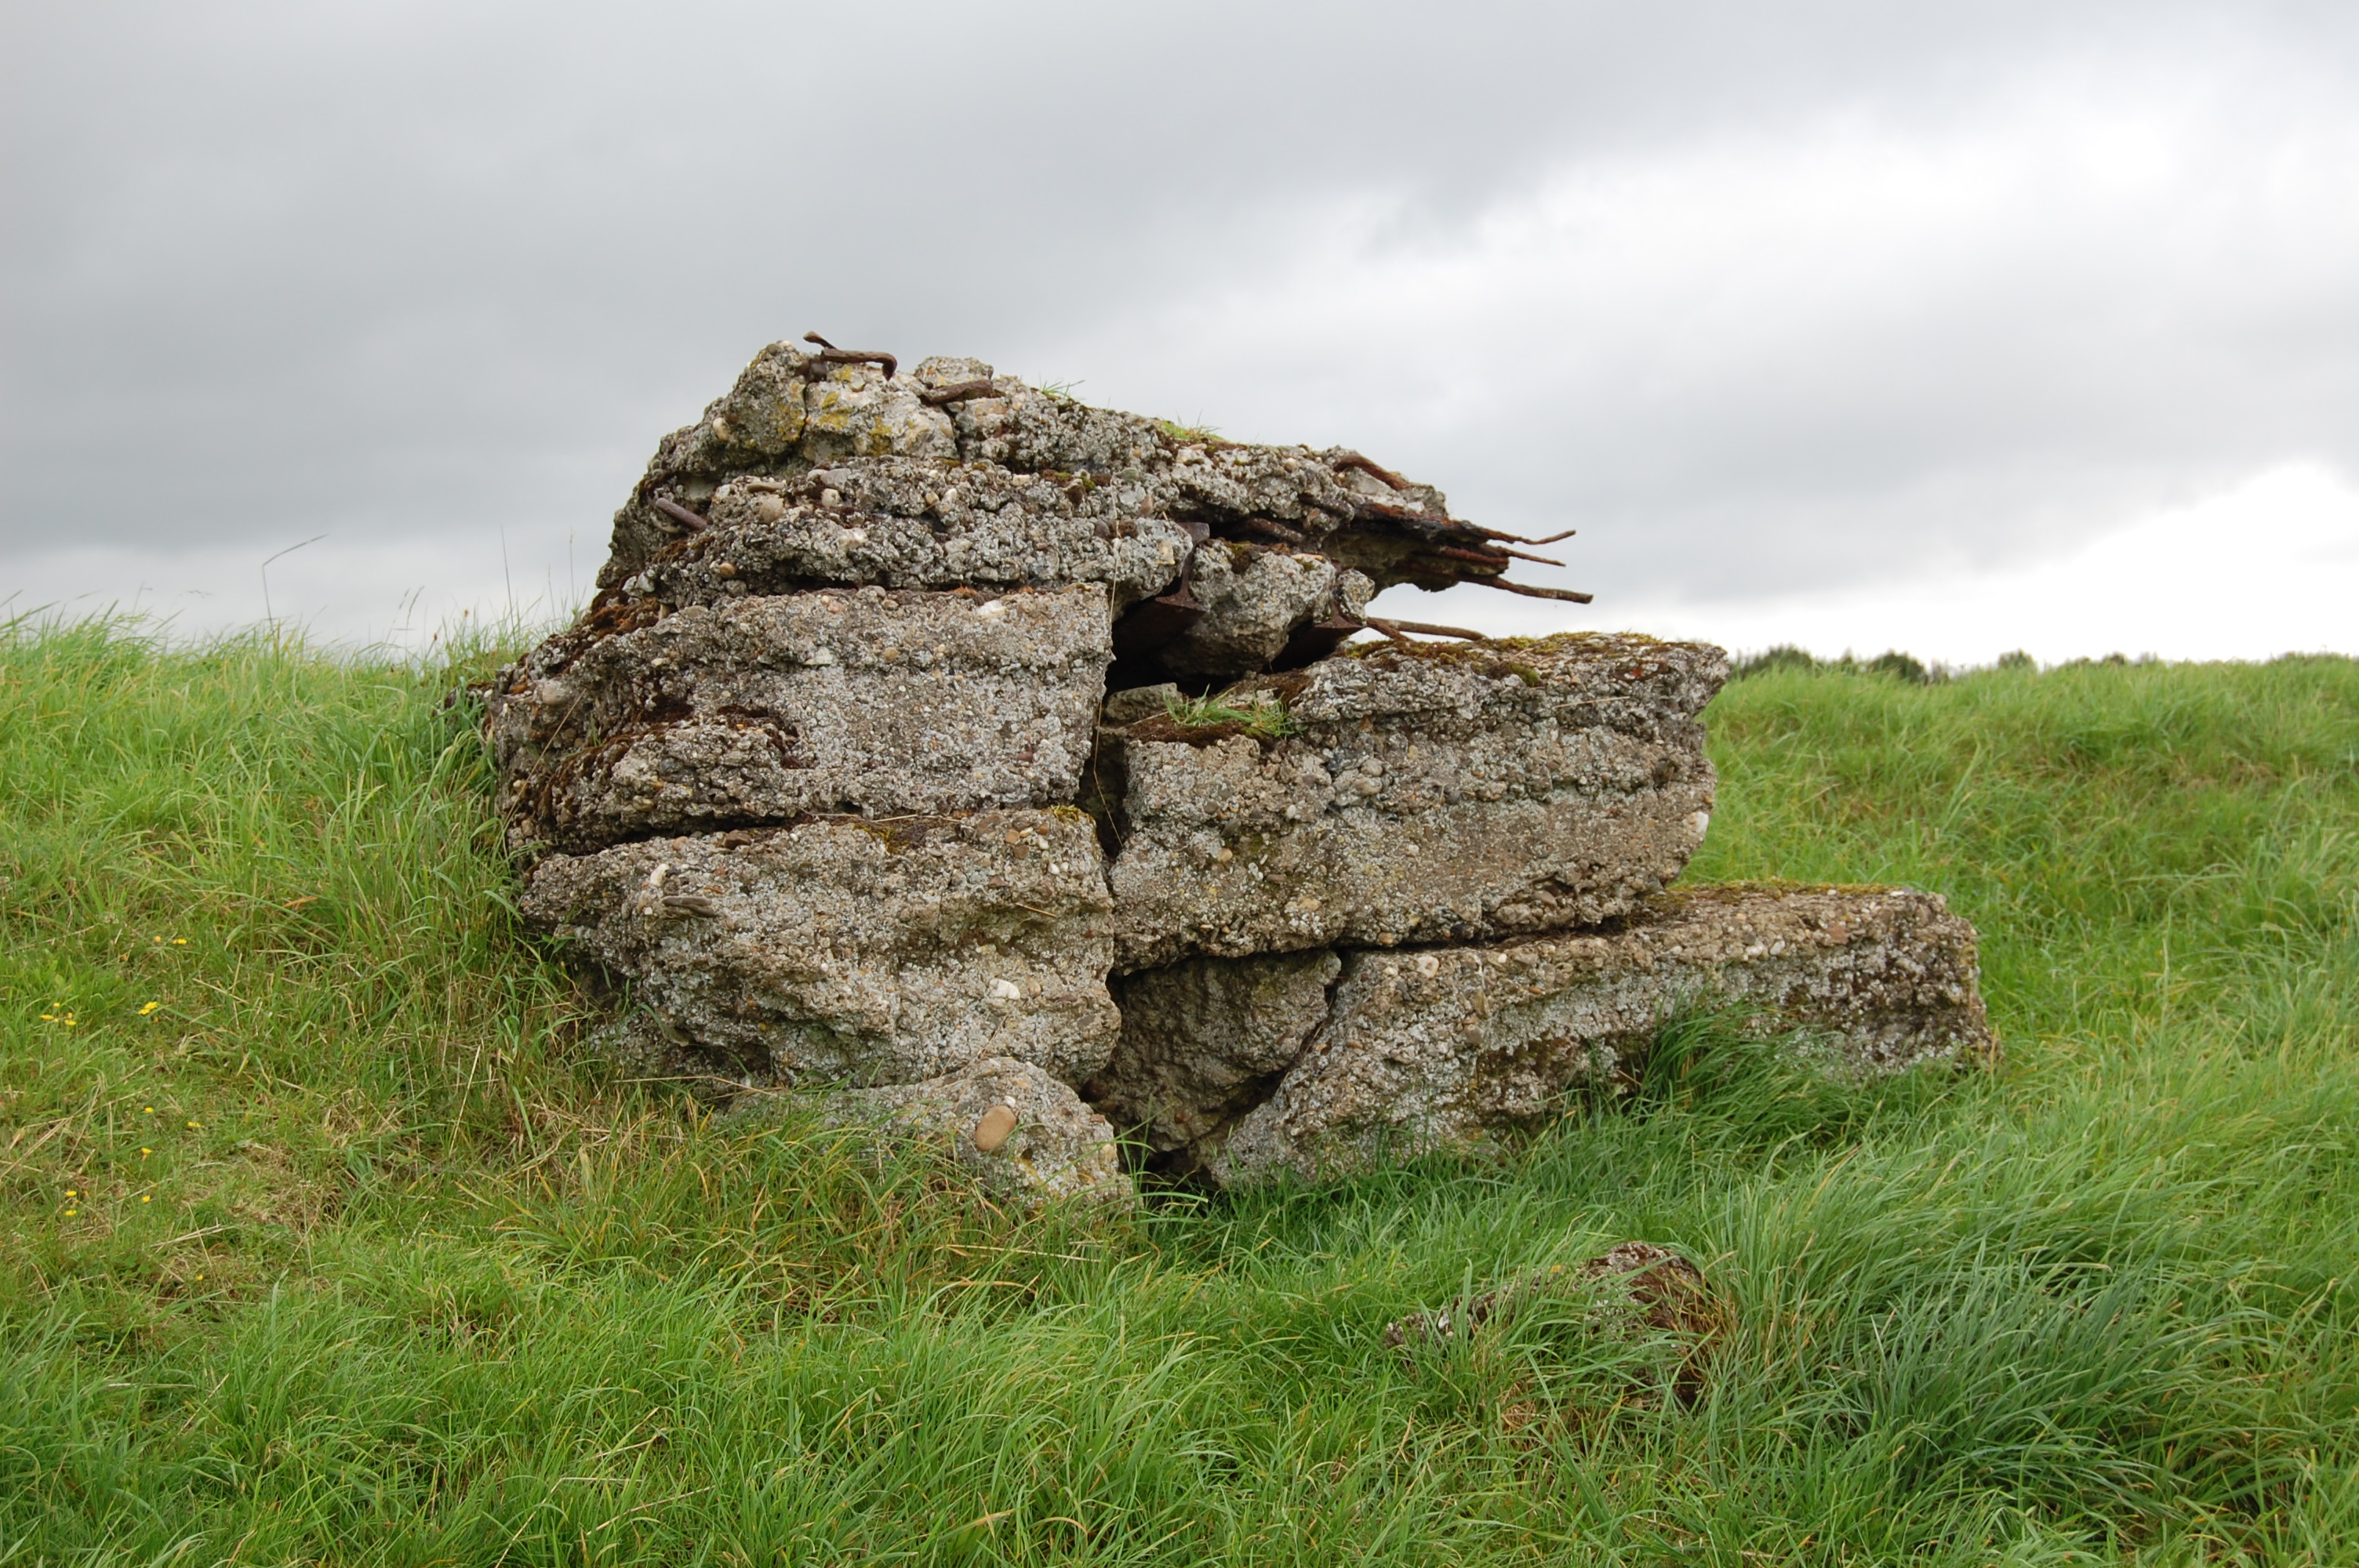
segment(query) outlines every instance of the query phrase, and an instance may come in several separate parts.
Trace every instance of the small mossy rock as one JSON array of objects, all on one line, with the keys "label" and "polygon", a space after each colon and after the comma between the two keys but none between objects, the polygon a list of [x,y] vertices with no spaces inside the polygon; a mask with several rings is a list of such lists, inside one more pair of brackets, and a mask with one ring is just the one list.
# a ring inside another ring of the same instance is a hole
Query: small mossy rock
[{"label": "small mossy rock", "polygon": [[1648,1241],[1621,1242],[1604,1253],[1575,1265],[1552,1265],[1528,1272],[1453,1305],[1415,1313],[1388,1324],[1382,1337],[1389,1348],[1433,1346],[1471,1336],[1536,1298],[1608,1286],[1589,1321],[1596,1327],[1625,1332],[1647,1329],[1682,1335],[1701,1343],[1718,1336],[1724,1318],[1700,1268],[1680,1253]]}]

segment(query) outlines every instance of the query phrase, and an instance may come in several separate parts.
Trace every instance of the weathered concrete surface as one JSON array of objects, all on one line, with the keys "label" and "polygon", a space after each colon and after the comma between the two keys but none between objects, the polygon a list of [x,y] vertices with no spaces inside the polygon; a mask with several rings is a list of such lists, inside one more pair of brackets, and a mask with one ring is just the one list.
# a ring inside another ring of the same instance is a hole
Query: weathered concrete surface
[{"label": "weathered concrete surface", "polygon": [[[1832,1070],[1889,1072],[1930,1060],[1986,1056],[1996,1050],[1979,996],[1974,931],[1936,895],[1903,889],[1756,889],[1742,887],[1689,889],[1660,896],[1620,929],[1416,952],[1346,954],[1328,1015],[1268,1099],[1191,1147],[1195,1165],[1223,1185],[1288,1173],[1316,1179],[1544,1122],[1567,1089],[1607,1076],[1683,1010],[1724,1006],[1753,1010],[1757,1028],[1814,1032]],[[1120,1079],[1128,1068],[1116,1060],[1104,1075]]]},{"label": "weathered concrete surface", "polygon": [[1083,798],[1109,822],[1122,968],[1157,968],[1195,952],[1224,957],[1326,946],[1466,940],[1592,925],[1621,915],[1677,875],[1705,834],[1715,784],[1696,715],[1726,676],[1725,656],[1717,648],[1625,635],[1573,634],[1532,642],[1356,648],[1284,676],[1263,676],[1232,689],[1233,702],[1281,697],[1297,733],[1269,741],[1225,725],[1187,730],[1166,716],[1103,729]]},{"label": "weathered concrete surface", "polygon": [[1109,1065],[1082,1087],[1083,1095],[1119,1128],[1137,1130],[1152,1155],[1165,1155],[1209,1137],[1267,1096],[1328,1012],[1327,989],[1341,969],[1341,959],[1329,950],[1228,960],[1201,958],[1128,976],[1113,982],[1123,1022],[1120,1042]]},{"label": "weathered concrete surface", "polygon": [[[1419,514],[1446,514],[1446,498],[1431,486],[1376,479],[1345,450],[1232,442],[1159,420],[1088,406],[1003,375],[993,382],[995,395],[950,405],[962,457],[1021,471],[1102,475],[1151,486],[1161,515],[1200,520],[1255,518],[1295,531],[1312,546],[1373,505]],[[934,361],[928,365],[961,365],[967,375],[990,373],[976,362]]]},{"label": "weathered concrete surface", "polygon": [[946,1144],[961,1165],[975,1173],[988,1189],[1031,1207],[1077,1197],[1124,1205],[1136,1200],[1136,1188],[1118,1158],[1114,1128],[1064,1084],[1030,1063],[1003,1056],[985,1059],[961,1072],[910,1085],[849,1092],[842,1098],[846,1112],[889,1116],[891,1124]]},{"label": "weathered concrete surface", "polygon": [[[1138,415],[1091,407],[965,359],[934,358],[888,377],[880,364],[831,362],[799,344],[769,345],[697,422],[668,435],[614,520],[612,550],[598,586],[617,592],[670,550],[721,527],[750,530],[715,543],[708,561],[758,568],[797,587],[819,581],[917,586],[1107,581],[1118,607],[1161,589],[1138,588],[1159,566],[1170,523],[1188,523],[1238,542],[1282,541],[1364,573],[1379,588],[1405,581],[1439,589],[1470,576],[1498,576],[1509,559],[1476,560],[1495,549],[1485,531],[1448,515],[1446,497],[1344,450],[1234,443]],[[1075,521],[1137,529],[1106,541],[1144,540],[1093,565]],[[978,497],[1014,478],[1048,480],[1048,490],[1022,484],[1025,512],[1011,519]],[[665,590],[688,599],[726,592],[727,572],[681,572]],[[830,514],[789,515],[820,468],[831,472],[816,488],[840,496]],[[930,550],[908,524],[922,514],[952,536]],[[1029,530],[1050,547],[1027,563],[1014,540]],[[864,508],[856,492],[894,491],[892,499]],[[923,498],[958,490],[948,510]],[[784,530],[782,541],[765,546],[764,525]],[[1063,493],[1070,514],[1046,498]]]},{"label": "weathered concrete surface", "polygon": [[948,415],[922,402],[923,384],[907,373],[886,380],[881,367],[866,363],[832,364],[797,344],[772,343],[756,355],[729,393],[708,406],[701,419],[664,438],[631,497],[615,514],[612,552],[599,580],[601,588],[615,588],[657,551],[696,528],[658,503],[665,501],[700,515],[720,485],[734,478],[793,476],[829,458],[892,456],[940,460],[958,457],[958,442]]},{"label": "weathered concrete surface", "polygon": [[864,589],[753,598],[686,610],[603,635],[595,616],[495,678],[485,719],[516,838],[580,851],[633,838],[851,811],[877,816],[1064,803],[1073,797],[1092,736],[1111,645],[1104,589],[1089,584],[996,596]]},{"label": "weathered concrete surface", "polygon": [[706,528],[662,543],[612,585],[616,591],[679,606],[828,585],[878,585],[896,588],[1052,588],[1078,582],[1104,582],[1117,611],[1173,584],[1194,543],[1183,526],[1154,514],[1158,501],[1143,483],[1064,481],[981,463],[887,457],[842,460],[784,477],[739,476],[723,481],[710,497]]},{"label": "weathered concrete surface", "polygon": [[1229,680],[1270,667],[1299,628],[1339,617],[1360,618],[1375,589],[1369,579],[1317,554],[1280,546],[1268,546],[1213,541],[1192,551],[1185,579],[1186,591],[1204,613],[1154,653],[1158,663],[1177,675]]},{"label": "weathered concrete surface", "polygon": [[1120,1023],[1103,981],[1112,955],[1098,847],[1090,819],[1068,807],[870,821],[835,816],[790,827],[633,842],[585,856],[549,855],[531,869],[522,907],[526,919],[630,982],[634,995],[680,1044],[683,1071],[786,1087],[911,1083],[961,1070],[989,1056],[1016,1057],[1075,1083],[1104,1065]]},{"label": "weathered concrete surface", "polygon": [[1119,1161],[1114,1129],[1066,1085],[1030,1063],[1004,1055],[983,1059],[960,1071],[912,1084],[834,1091],[821,1095],[757,1093],[745,1096],[730,1108],[732,1122],[759,1121],[796,1108],[815,1107],[824,1119],[841,1125],[873,1127],[887,1138],[912,1137],[944,1150],[989,1193],[1029,1209],[1076,1199],[1125,1206],[1136,1202],[1136,1189]]}]

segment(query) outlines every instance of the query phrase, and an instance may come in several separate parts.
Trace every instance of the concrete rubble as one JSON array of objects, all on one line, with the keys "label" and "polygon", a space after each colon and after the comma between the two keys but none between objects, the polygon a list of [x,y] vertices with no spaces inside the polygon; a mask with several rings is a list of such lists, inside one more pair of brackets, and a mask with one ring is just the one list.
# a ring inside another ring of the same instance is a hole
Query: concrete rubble
[{"label": "concrete rubble", "polygon": [[1088,1098],[1137,1134],[1162,1162],[1214,1136],[1262,1101],[1297,1060],[1328,1011],[1327,993],[1343,962],[1333,951],[1321,950],[1225,960],[1200,958],[1118,978],[1114,985],[1123,1021],[1120,1046],[1111,1061],[1082,1087]]},{"label": "concrete rubble", "polygon": [[1153,1075],[1159,1102],[1130,1087],[1170,1057],[1234,1053],[1234,1042],[1209,1031],[1195,1051],[1161,1034],[1130,1030],[1099,1080],[1118,1087],[1109,1098],[1175,1146],[1173,1164],[1227,1186],[1284,1172],[1315,1181],[1441,1148],[1462,1147],[1545,1122],[1571,1088],[1604,1082],[1645,1051],[1661,1027],[1690,1011],[1739,1009],[1758,1029],[1807,1032],[1835,1070],[1888,1073],[1929,1061],[1986,1056],[1993,1044],[1977,991],[1973,932],[1934,895],[1902,889],[1703,889],[1669,893],[1611,930],[1558,933],[1484,945],[1350,952],[1310,1014],[1280,1019],[1276,1029],[1305,1042],[1263,1099],[1225,1121],[1175,1093],[1169,1072]]},{"label": "concrete rubble", "polygon": [[531,925],[561,940],[626,995],[607,1046],[635,1069],[747,1103],[785,1093],[841,1118],[936,1135],[992,1189],[1031,1204],[1133,1190],[1114,1140],[1169,1180],[1328,1179],[1389,1157],[1532,1128],[1695,1005],[1748,1007],[1764,1029],[1808,1028],[1845,1071],[1986,1054],[1970,927],[1907,890],[1665,891],[1704,838],[1714,796],[1700,713],[1728,673],[1719,649],[1624,634],[1498,640],[1377,616],[1370,600],[1387,587],[1474,585],[1583,603],[1588,596],[1507,579],[1538,545],[1451,515],[1446,497],[1353,451],[1233,443],[1169,422],[1091,407],[973,362],[838,349],[816,338],[767,347],[697,422],[667,437],[620,511],[591,609],[490,683],[484,721]]}]

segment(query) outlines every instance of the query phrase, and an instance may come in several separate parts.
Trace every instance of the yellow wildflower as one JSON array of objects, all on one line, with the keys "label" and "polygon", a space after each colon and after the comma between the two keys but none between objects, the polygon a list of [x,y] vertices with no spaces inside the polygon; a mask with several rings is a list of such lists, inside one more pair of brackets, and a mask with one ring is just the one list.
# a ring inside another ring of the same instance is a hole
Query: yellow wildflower
[{"label": "yellow wildflower", "polygon": [[151,1000],[142,1006],[138,1012],[142,1016],[147,1016],[159,1010],[161,1003],[157,1000]]}]

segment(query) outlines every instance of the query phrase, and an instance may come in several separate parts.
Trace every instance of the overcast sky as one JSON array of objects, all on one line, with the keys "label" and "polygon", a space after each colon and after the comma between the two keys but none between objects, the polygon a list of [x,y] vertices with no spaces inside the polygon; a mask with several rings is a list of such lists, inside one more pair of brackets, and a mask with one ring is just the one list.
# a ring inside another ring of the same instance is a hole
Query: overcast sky
[{"label": "overcast sky", "polygon": [[1528,631],[1586,623],[1976,661],[2020,645],[2049,660],[2114,649],[2192,658],[2359,644],[2359,5],[2241,4],[1205,5],[353,4],[12,2],[0,9],[0,593],[14,608],[138,603],[193,633],[259,619],[266,577],[271,612],[358,642],[512,604],[549,614],[587,589],[616,506],[662,432],[690,419],[763,342],[808,330],[904,356],[966,352],[1095,402],[1205,422],[1237,438],[1350,444],[1448,491],[1459,514],[1512,530],[1578,527],[1567,570],[1530,576],[1597,592],[1593,611],[1484,595],[1410,596],[1398,612]]}]

